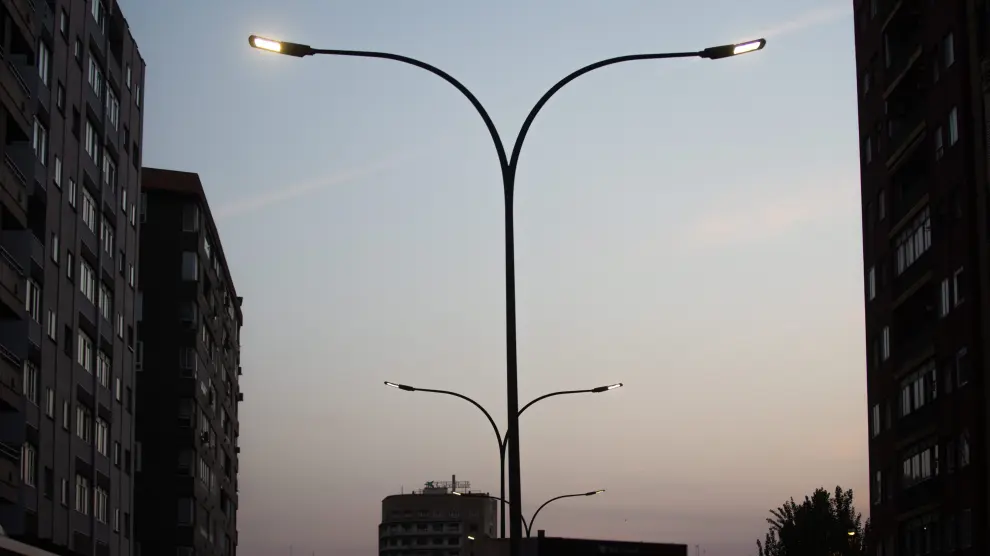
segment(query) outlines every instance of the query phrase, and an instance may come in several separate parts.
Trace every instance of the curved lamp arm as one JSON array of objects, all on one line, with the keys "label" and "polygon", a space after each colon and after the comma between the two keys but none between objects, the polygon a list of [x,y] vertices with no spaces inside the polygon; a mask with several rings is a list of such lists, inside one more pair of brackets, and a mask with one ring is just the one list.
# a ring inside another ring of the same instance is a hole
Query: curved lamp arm
[{"label": "curved lamp arm", "polygon": [[488,420],[492,427],[496,435],[500,447],[504,445],[501,433],[496,423],[488,411],[480,404],[474,400],[464,395],[455,392],[443,390],[422,388],[414,387],[385,380],[384,384],[390,387],[412,392],[423,392],[447,395],[457,397],[470,403],[480,410]]},{"label": "curved lamp arm", "polygon": [[441,78],[457,89],[463,96],[467,98],[484,121],[494,143],[498,155],[500,167],[505,170],[508,165],[505,148],[494,122],[482,104],[470,90],[454,77],[442,70],[428,63],[402,55],[380,52],[330,49],[315,49],[307,45],[266,39],[252,34],[249,38],[249,43],[252,47],[296,57],[302,57],[316,55],[331,55],[383,59],[400,62],[423,69]]},{"label": "curved lamp arm", "polygon": [[566,498],[590,496],[605,492],[604,489],[584,493],[580,493],[563,495],[552,498],[543,503],[534,513],[530,519],[529,523],[526,527],[526,537],[531,537],[531,528],[537,516],[541,510],[549,504],[555,501]]},{"label": "curved lamp arm", "polygon": [[[538,402],[551,397],[565,395],[591,393],[600,393],[616,389],[622,387],[624,383],[619,383],[588,389],[560,391],[545,394],[534,399],[529,402],[520,409],[518,413],[521,416],[526,409]],[[507,430],[502,441],[503,450],[512,432],[511,430]]]}]

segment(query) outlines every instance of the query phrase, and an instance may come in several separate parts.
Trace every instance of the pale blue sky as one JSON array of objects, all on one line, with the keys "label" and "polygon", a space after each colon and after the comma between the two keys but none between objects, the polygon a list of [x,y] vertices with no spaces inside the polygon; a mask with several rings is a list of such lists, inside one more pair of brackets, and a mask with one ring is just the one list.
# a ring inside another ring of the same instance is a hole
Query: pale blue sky
[{"label": "pale blue sky", "polygon": [[504,288],[501,187],[495,155],[482,122],[455,89],[425,71],[386,61],[322,57],[299,60],[252,51],[246,37],[252,32],[324,47],[391,51],[427,60],[461,79],[485,104],[508,141],[543,90],[575,68],[605,57],[630,53],[689,50],[767,35],[767,50],[737,59],[640,62],[600,70],[569,85],[541,113],[522,152],[516,200],[520,397],[525,401],[548,391],[624,381],[628,387],[607,394],[556,399],[534,407],[523,419],[522,447],[525,512],[556,494],[606,487],[601,497],[563,501],[542,512],[537,526],[555,535],[702,543],[709,556],[753,553],[768,509],[819,486],[856,488],[861,511],[868,510],[855,75],[851,0],[702,0],[405,1],[120,0],[147,62],[145,165],[198,172],[204,181],[244,309],[240,554],[279,554],[374,555],[382,497],[454,474],[479,488],[497,492],[497,449],[482,414],[458,399],[386,389],[383,380],[456,390],[476,398],[504,420]]}]

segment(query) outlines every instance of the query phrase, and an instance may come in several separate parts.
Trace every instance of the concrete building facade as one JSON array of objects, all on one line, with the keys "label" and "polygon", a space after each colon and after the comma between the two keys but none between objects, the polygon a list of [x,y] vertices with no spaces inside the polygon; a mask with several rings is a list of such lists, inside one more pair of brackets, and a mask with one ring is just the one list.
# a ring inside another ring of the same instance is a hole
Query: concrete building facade
[{"label": "concrete building facade", "polygon": [[990,365],[990,256],[988,206],[987,145],[990,72],[987,27],[990,20],[990,5],[984,0],[854,0],[858,82],[868,406],[871,516],[878,555],[949,554],[987,554],[990,550],[988,496]]},{"label": "concrete building facade", "polygon": [[138,375],[137,439],[142,447],[143,462],[136,476],[136,512],[135,535],[143,556],[234,555],[237,543],[239,403],[244,399],[240,386],[240,331],[243,323],[242,298],[238,298],[200,177],[194,173],[144,168],[140,215],[142,225],[139,287],[143,301],[138,326],[138,348],[141,358]]},{"label": "concrete building facade", "polygon": [[478,544],[485,539],[497,537],[496,526],[497,502],[486,493],[477,493],[466,491],[454,494],[458,484],[455,479],[450,486],[442,486],[436,482],[427,483],[428,487],[411,493],[387,496],[382,502],[382,520],[379,526],[379,554],[383,556],[475,556]]},{"label": "concrete building facade", "polygon": [[138,227],[136,208],[140,185],[143,121],[142,96],[145,66],[122,12],[114,0],[0,0],[0,126],[2,157],[0,164],[0,525],[11,537],[53,552],[103,556],[132,555],[134,416],[135,311],[140,302],[136,290]]}]

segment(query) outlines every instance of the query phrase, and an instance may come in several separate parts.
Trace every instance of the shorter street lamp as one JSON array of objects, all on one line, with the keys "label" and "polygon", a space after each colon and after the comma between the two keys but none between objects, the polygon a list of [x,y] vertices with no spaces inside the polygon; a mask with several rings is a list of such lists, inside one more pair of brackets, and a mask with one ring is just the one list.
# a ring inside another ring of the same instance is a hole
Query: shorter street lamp
[{"label": "shorter street lamp", "polygon": [[[531,530],[536,517],[542,509],[552,502],[563,499],[568,498],[593,496],[605,492],[604,488],[594,491],[572,494],[563,495],[552,498],[543,503],[534,513],[528,523],[520,514],[527,537],[531,537]],[[509,504],[509,502],[503,498],[484,494],[472,494],[468,493],[467,496],[473,496],[486,498],[502,502],[504,504]],[[454,491],[451,493],[457,496],[464,496],[464,494]],[[469,539],[473,540],[470,536]]]},{"label": "shorter street lamp", "polygon": [[[509,503],[505,501],[505,463],[508,440],[513,431],[508,428],[503,436],[491,415],[484,407],[474,400],[462,394],[450,391],[415,387],[403,384],[385,381],[386,386],[409,392],[421,392],[441,394],[453,396],[469,402],[481,411],[486,417],[495,431],[500,453],[500,492],[501,496],[494,499],[502,501],[501,522],[501,537],[505,538],[505,505]],[[518,413],[519,416],[527,409],[539,401],[552,397],[564,395],[592,393],[597,394],[617,389],[623,386],[622,382],[588,389],[551,392],[535,398],[521,408]]]}]

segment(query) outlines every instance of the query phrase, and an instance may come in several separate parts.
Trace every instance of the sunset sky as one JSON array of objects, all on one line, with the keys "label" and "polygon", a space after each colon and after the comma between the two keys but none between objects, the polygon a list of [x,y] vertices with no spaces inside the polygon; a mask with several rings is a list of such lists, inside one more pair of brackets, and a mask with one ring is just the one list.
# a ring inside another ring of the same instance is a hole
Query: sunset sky
[{"label": "sunset sky", "polygon": [[461,79],[484,102],[508,143],[532,105],[556,80],[586,63],[621,54],[691,50],[765,36],[769,46],[760,53],[727,60],[644,61],[602,69],[572,83],[547,105],[529,134],[519,165],[516,211],[520,399],[524,402],[551,390],[584,388],[622,381],[627,387],[608,393],[551,399],[528,410],[520,424],[524,512],[559,494],[605,488],[603,496],[562,501],[542,511],[537,526],[552,535],[701,544],[708,556],[753,555],[769,509],[821,486],[855,488],[860,511],[869,510],[854,48],[851,0],[564,0],[483,2],[458,0],[177,0],[166,2],[119,0],[147,63],[144,165],[199,173],[205,185],[244,311],[239,531],[241,556],[281,554],[351,556],[376,554],[381,498],[455,475],[481,490],[498,492],[498,454],[493,432],[481,413],[460,399],[385,388],[383,380],[462,392],[505,419],[505,324],[502,191],[495,152],[481,119],[451,86],[422,70],[387,61],[324,57],[295,59],[250,50],[246,38],[253,32],[322,47],[396,52],[429,61]]}]

